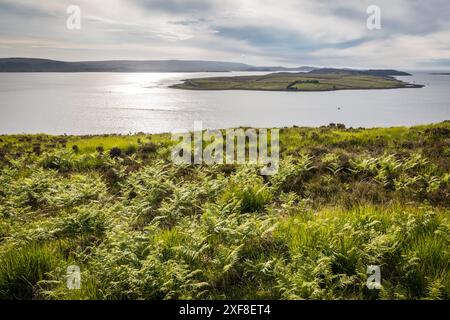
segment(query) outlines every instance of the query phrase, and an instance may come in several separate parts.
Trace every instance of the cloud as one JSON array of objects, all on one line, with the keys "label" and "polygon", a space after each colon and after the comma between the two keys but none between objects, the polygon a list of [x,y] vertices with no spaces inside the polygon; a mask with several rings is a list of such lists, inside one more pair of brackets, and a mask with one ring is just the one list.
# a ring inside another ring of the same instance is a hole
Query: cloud
[{"label": "cloud", "polygon": [[179,14],[182,13],[204,13],[209,11],[213,6],[213,1],[207,0],[132,0],[135,4],[151,12],[156,12],[160,11]]},{"label": "cloud", "polygon": [[308,50],[316,47],[318,45],[314,41],[305,37],[298,32],[294,32],[288,29],[283,29],[275,27],[242,26],[236,27],[220,26],[214,28],[219,37],[225,37],[243,41],[251,45],[267,49],[282,50]]},{"label": "cloud", "polygon": [[422,64],[425,66],[430,66],[434,67],[443,66],[450,67],[450,58],[445,58],[447,59],[434,59],[425,63]]},{"label": "cloud", "polygon": [[352,0],[336,2],[321,0],[99,0],[76,0],[82,11],[82,30],[70,31],[65,28],[67,6],[75,2],[71,0],[0,0],[0,56],[31,56],[70,60],[103,59],[199,59],[230,60],[263,65],[274,64],[297,65],[307,64],[364,67],[412,67],[428,65],[447,67],[450,53],[450,2],[446,0],[414,1],[410,0],[377,0],[381,10],[382,30],[370,30],[366,28],[367,6],[373,3],[368,0]]}]

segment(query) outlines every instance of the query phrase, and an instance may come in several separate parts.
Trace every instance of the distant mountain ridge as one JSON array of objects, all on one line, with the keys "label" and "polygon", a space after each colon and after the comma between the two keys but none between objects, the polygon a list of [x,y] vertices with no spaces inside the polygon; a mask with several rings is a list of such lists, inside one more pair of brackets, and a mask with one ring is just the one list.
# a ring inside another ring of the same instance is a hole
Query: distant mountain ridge
[{"label": "distant mountain ridge", "polygon": [[144,61],[136,60],[119,60],[67,62],[47,59],[29,58],[0,58],[0,72],[220,72],[243,71],[292,72],[309,72],[315,74],[327,74],[336,73],[343,74],[383,76],[406,76],[411,74],[405,72],[389,69],[373,69],[363,70],[343,68],[319,68],[308,66],[293,67],[271,66],[254,66],[242,63],[214,61],[190,60],[148,60]]},{"label": "distant mountain ridge", "polygon": [[225,62],[215,61],[187,60],[150,60],[146,61],[126,60],[92,61],[69,62],[45,59],[27,58],[0,58],[0,72],[218,72],[241,71],[310,71],[314,69],[313,67],[298,67],[290,68],[278,66],[270,66],[266,67],[254,66],[242,63]]},{"label": "distant mountain ridge", "polygon": [[352,69],[342,68],[344,69],[332,68],[315,68],[308,73],[313,74],[339,74],[360,75],[383,76],[410,76],[412,75],[406,72],[390,69],[370,69],[366,70]]}]

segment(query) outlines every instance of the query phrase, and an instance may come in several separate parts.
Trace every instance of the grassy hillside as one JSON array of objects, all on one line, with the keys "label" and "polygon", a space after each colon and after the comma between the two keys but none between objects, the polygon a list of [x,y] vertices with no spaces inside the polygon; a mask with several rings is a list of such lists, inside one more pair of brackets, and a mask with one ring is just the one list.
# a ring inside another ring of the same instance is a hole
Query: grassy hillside
[{"label": "grassy hillside", "polygon": [[[279,173],[268,178],[260,176],[258,168],[252,165],[176,166],[168,160],[172,144],[168,135],[100,136],[83,137],[34,135],[0,136],[0,299],[168,299],[172,298],[227,299],[450,299],[450,121],[434,125],[379,129],[345,129],[337,125],[314,129],[304,128],[282,129],[280,133],[281,161]],[[67,290],[64,276],[68,265],[79,265],[82,272],[81,290]],[[366,265],[380,265],[382,275],[382,290],[366,289]]]},{"label": "grassy hillside", "polygon": [[321,74],[313,73],[276,73],[260,76],[213,77],[209,78],[188,79],[181,83],[173,86],[173,88],[198,90],[258,90],[281,91],[323,91],[338,90],[361,89],[381,89],[423,87],[419,85],[409,84],[391,77],[386,77],[349,73],[344,71]]}]

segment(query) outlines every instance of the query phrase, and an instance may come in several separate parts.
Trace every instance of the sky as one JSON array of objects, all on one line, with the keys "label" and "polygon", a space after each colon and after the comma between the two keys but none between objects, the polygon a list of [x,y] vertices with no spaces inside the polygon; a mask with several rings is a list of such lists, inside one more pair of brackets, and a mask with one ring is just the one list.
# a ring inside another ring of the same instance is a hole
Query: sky
[{"label": "sky", "polygon": [[[0,0],[0,57],[32,57],[71,61],[128,59],[137,60],[162,60],[171,59],[227,61],[247,63],[252,65],[321,66],[373,68],[450,69],[450,0],[348,0],[336,1],[314,0],[38,0]],[[67,29],[67,7],[76,4],[80,9],[81,24],[79,29]],[[369,5],[377,5],[380,9],[381,29],[369,29],[366,22],[370,14],[366,11]]]}]

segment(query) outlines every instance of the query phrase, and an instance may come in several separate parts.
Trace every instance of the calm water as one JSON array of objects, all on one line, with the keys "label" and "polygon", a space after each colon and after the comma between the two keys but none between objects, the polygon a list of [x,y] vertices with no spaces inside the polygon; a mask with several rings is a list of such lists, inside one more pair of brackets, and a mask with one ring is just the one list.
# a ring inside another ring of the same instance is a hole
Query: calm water
[{"label": "calm water", "polygon": [[175,73],[0,73],[0,133],[23,133],[82,134],[145,132],[152,133],[179,130],[192,130],[194,120],[202,120],[205,128],[224,128],[240,126],[275,127],[298,125],[303,126],[319,126],[333,122],[355,127],[389,126],[423,124],[450,119],[450,76],[416,73],[411,77],[403,77],[406,81],[426,84],[425,89],[365,90],[303,93],[299,92],[219,91],[188,91],[167,88],[171,84],[187,78],[221,75],[225,74],[203,73],[185,74]]}]

